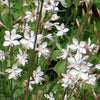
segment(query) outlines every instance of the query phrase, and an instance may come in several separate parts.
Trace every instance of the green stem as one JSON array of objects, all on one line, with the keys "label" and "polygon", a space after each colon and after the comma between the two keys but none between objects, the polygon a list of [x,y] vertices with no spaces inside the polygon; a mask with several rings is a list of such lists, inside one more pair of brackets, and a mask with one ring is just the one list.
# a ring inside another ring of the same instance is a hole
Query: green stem
[{"label": "green stem", "polygon": [[[12,67],[13,55],[13,49],[10,45],[10,66]],[[14,100],[13,95],[13,81],[12,78],[10,82],[11,88],[11,100]]]},{"label": "green stem", "polygon": [[11,23],[11,18],[10,11],[11,13],[10,4],[10,0],[9,0],[8,4],[9,2],[9,10],[8,14],[9,24],[9,28],[11,31],[11,27],[12,25],[11,26],[12,21]]},{"label": "green stem", "polygon": [[[35,48],[36,44],[37,36],[38,34],[40,21],[42,12],[43,4],[44,0],[42,0],[40,7],[39,17],[38,18],[37,22],[35,36],[36,34],[35,39],[35,41],[33,46],[33,50],[30,51],[30,53],[29,58],[30,56],[29,60],[30,58],[29,62],[29,66],[28,77],[27,90],[25,91],[28,91],[29,84],[30,78],[32,72],[34,67],[37,67],[37,63],[36,59],[37,61]],[[38,2],[39,2],[39,1],[38,0]]]}]

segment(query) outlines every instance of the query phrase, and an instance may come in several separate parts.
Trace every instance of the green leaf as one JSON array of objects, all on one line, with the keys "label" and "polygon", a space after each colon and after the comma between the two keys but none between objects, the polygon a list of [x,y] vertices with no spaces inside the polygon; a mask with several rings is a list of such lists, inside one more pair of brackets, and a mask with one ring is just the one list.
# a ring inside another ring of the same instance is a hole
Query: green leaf
[{"label": "green leaf", "polygon": [[100,0],[94,0],[94,5],[97,5],[95,6],[100,7]]},{"label": "green leaf", "polygon": [[82,89],[85,90],[86,89],[90,89],[91,91],[92,87],[92,86],[86,83],[83,83]]},{"label": "green leaf", "polygon": [[54,61],[57,61],[57,57],[59,57],[61,53],[62,52],[58,50],[54,50],[56,51],[53,51],[52,58]]},{"label": "green leaf", "polygon": [[67,8],[71,6],[71,0],[66,0],[67,6],[66,5]]},{"label": "green leaf", "polygon": [[62,51],[62,49],[59,43],[56,43],[57,48],[61,51]]},{"label": "green leaf", "polygon": [[8,23],[8,16],[5,10],[1,13],[2,22],[3,20],[4,25],[8,25],[9,21]]},{"label": "green leaf", "polygon": [[53,70],[59,74],[64,72],[65,70],[66,65],[66,61],[64,60],[60,61],[55,65],[55,66]]}]

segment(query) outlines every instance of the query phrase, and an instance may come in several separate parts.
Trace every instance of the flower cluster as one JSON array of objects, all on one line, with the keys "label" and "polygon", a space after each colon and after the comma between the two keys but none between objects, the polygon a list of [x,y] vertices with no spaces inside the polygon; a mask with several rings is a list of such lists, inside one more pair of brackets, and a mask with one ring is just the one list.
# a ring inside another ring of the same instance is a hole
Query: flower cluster
[{"label": "flower cluster", "polygon": [[[43,91],[44,95],[41,95],[45,98],[49,100],[55,100],[56,96],[56,93],[52,94],[57,88],[62,86],[64,89],[64,93],[60,93],[63,94],[63,99],[66,100],[72,96],[73,95],[67,94],[66,89],[72,89],[73,92],[76,89],[77,92],[77,87],[81,89],[84,83],[93,86],[91,87],[96,86],[96,82],[98,78],[100,75],[94,72],[97,70],[100,70],[100,64],[94,64],[90,61],[91,55],[94,56],[98,53],[99,47],[97,40],[96,43],[92,43],[90,36],[87,41],[83,41],[84,34],[81,30],[81,28],[77,19],[76,18],[76,23],[82,36],[81,41],[80,41],[76,38],[70,34],[70,38],[69,38],[68,34],[71,32],[66,23],[64,22],[62,23],[59,21],[60,17],[58,12],[62,12],[59,9],[59,5],[63,5],[62,6],[66,11],[67,5],[66,0],[40,0],[22,1],[21,8],[24,8],[20,11],[24,15],[20,15],[19,13],[17,21],[16,18],[12,13],[16,13],[16,6],[14,9],[14,7],[17,3],[16,1],[15,5],[11,0],[0,0],[0,6],[7,9],[6,10],[7,21],[8,22],[9,20],[9,25],[4,25],[7,22],[3,19],[5,18],[1,18],[4,23],[4,24],[0,21],[0,27],[4,27],[6,29],[5,32],[2,45],[4,49],[0,51],[0,61],[4,62],[5,60],[5,73],[0,72],[1,75],[7,75],[8,77],[7,81],[11,79],[11,83],[8,84],[12,85],[11,87],[11,92],[12,94],[13,86],[13,79],[19,79],[21,76],[20,80],[25,82],[25,86],[22,86],[23,96],[24,94],[25,98],[28,93],[28,91],[34,91],[34,87],[36,86],[40,86],[44,84],[49,83],[49,78],[48,70],[52,61],[56,59],[58,62],[57,64],[61,61],[65,61],[65,67],[63,73],[62,71],[56,72],[60,69],[62,70],[62,68],[57,68],[58,67],[56,64],[56,68],[55,67],[54,63],[53,66],[54,68],[50,68],[50,73],[52,70],[56,73],[55,77],[56,76],[58,75],[57,80],[53,84],[57,82],[62,84],[57,84],[58,86],[53,88],[52,87],[51,83],[50,86],[50,90],[48,90],[49,86],[45,85],[43,85],[48,87],[48,88],[46,92]],[[89,15],[89,10],[87,9],[90,2],[92,4],[92,0],[81,0],[79,2],[78,0],[79,4],[80,5],[85,2],[86,8],[86,12],[87,10]],[[64,48],[65,43],[64,45],[62,42],[60,46],[60,42],[68,38],[66,48]],[[5,15],[5,11],[1,11],[1,17]],[[76,6],[79,5],[75,3],[75,11],[77,11]],[[70,39],[71,38],[72,38],[72,42],[71,43]],[[50,74],[51,79],[52,77],[51,72]],[[74,22],[70,24],[74,25]],[[40,100],[42,97],[40,96],[39,96]],[[75,13],[75,18],[77,14]],[[86,21],[89,20],[90,19],[86,19]],[[13,16],[13,18],[9,17]],[[59,92],[57,92],[58,96]],[[70,20],[71,17],[68,19]],[[76,2],[76,0],[73,1]],[[73,14],[71,16],[73,16],[74,12]],[[25,100],[24,97],[23,100]]]},{"label": "flower cluster", "polygon": [[[81,87],[83,83],[91,84],[91,85],[95,86],[96,84],[97,75],[92,73],[93,70],[99,69],[100,65],[98,64],[94,67],[93,68],[93,64],[89,62],[86,61],[89,59],[89,50],[90,52],[90,53],[95,54],[93,53],[98,46],[95,43],[91,44],[91,40],[89,37],[88,42],[87,44],[85,41],[81,41],[79,44],[79,41],[75,38],[73,38],[73,44],[71,44],[67,46],[67,50],[63,49],[62,50],[62,55],[59,57],[58,58],[66,59],[68,60],[68,64],[66,73],[62,73],[63,78],[61,79],[62,85],[66,90],[67,87],[74,88],[75,88],[75,85],[79,85]],[[71,50],[74,52],[76,52],[76,54],[72,55],[74,54],[70,53],[70,49]]]}]

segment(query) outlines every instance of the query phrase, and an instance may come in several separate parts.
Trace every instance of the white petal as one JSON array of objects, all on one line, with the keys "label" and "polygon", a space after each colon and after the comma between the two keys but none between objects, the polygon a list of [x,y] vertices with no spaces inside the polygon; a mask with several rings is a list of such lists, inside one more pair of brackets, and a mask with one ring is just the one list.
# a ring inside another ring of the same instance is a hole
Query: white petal
[{"label": "white petal", "polygon": [[87,80],[88,78],[88,73],[81,73],[80,76],[83,80]]},{"label": "white petal", "polygon": [[25,39],[22,39],[20,40],[21,44],[27,44],[29,42]]},{"label": "white petal", "polygon": [[9,46],[10,44],[10,42],[8,41],[4,41],[3,46]]},{"label": "white petal", "polygon": [[75,59],[78,63],[81,59],[82,57],[82,54],[78,53],[75,55]]},{"label": "white petal", "polygon": [[92,45],[91,44],[91,40],[89,36],[88,41],[88,46]]},{"label": "white petal", "polygon": [[24,37],[28,40],[30,39],[30,37],[28,33],[24,33]]},{"label": "white petal", "polygon": [[12,72],[12,68],[11,70],[10,68],[6,70],[7,73],[11,73]]},{"label": "white petal", "polygon": [[80,44],[81,47],[85,47],[86,43],[85,41],[81,41]]},{"label": "white petal", "polygon": [[57,36],[63,36],[63,32],[62,31],[58,31],[57,34]]},{"label": "white petal", "polygon": [[14,45],[19,45],[20,43],[20,42],[16,40],[14,41],[13,42]]},{"label": "white petal", "polygon": [[8,79],[15,78],[16,77],[14,72],[13,72],[9,75]]},{"label": "white petal", "polygon": [[22,71],[22,69],[18,68],[14,71],[17,73],[21,73]]},{"label": "white petal", "polygon": [[95,65],[96,68],[99,69],[100,69],[100,64]]},{"label": "white petal", "polygon": [[66,28],[62,31],[64,32],[68,32],[69,30],[69,28]]},{"label": "white petal", "polygon": [[16,29],[12,29],[14,30],[11,30],[11,35],[16,35]]},{"label": "white petal", "polygon": [[10,32],[9,31],[5,31],[5,34],[9,36],[10,36]]},{"label": "white petal", "polygon": [[5,40],[10,40],[10,34],[8,30],[7,32],[9,33],[4,36]]},{"label": "white petal", "polygon": [[64,27],[64,23],[61,24],[61,29],[64,29],[65,25]]},{"label": "white petal", "polygon": [[79,74],[79,71],[78,71],[74,69],[73,69],[69,72],[72,76],[73,77],[77,77],[77,74]]},{"label": "white petal", "polygon": [[78,41],[76,38],[73,38],[73,43],[76,45],[78,45],[79,42]]},{"label": "white petal", "polygon": [[18,39],[22,37],[22,36],[18,34],[14,37],[16,37],[16,39]]},{"label": "white petal", "polygon": [[86,54],[86,49],[84,48],[79,48],[80,52],[84,54]]},{"label": "white petal", "polygon": [[42,44],[42,48],[45,48],[47,46],[47,42],[45,42]]},{"label": "white petal", "polygon": [[13,70],[17,69],[17,64],[14,64],[12,67],[12,69],[15,69]]},{"label": "white petal", "polygon": [[69,64],[76,63],[75,59],[73,57],[69,57],[71,58],[68,58],[68,62],[71,63]]},{"label": "white petal", "polygon": [[39,73],[41,71],[41,67],[39,66],[37,69],[37,73]]},{"label": "white petal", "polygon": [[61,27],[57,25],[56,26],[56,27],[58,31],[61,30]]},{"label": "white petal", "polygon": [[74,51],[76,51],[78,47],[76,45],[72,44],[68,46],[70,47],[69,48],[73,50]]}]

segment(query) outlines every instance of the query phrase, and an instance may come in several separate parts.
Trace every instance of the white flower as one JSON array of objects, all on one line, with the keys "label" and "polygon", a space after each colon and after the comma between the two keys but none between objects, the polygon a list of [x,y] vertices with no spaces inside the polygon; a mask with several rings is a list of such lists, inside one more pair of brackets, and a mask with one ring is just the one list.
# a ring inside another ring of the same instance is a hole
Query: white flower
[{"label": "white flower", "polygon": [[51,34],[49,34],[42,37],[44,38],[42,39],[47,38],[53,41],[53,35]]},{"label": "white flower", "polygon": [[20,26],[21,30],[21,32],[28,33],[29,33],[30,29],[30,27],[27,22],[25,26]]},{"label": "white flower", "polygon": [[77,80],[81,80],[80,79],[84,80],[88,79],[88,73],[86,69],[85,71],[85,66],[82,66],[76,69],[73,69],[69,72],[72,76],[77,78]]},{"label": "white flower", "polygon": [[43,9],[44,9],[48,11],[55,10],[56,12],[59,8],[56,6],[60,3],[59,2],[55,2],[55,0],[44,0]]},{"label": "white flower", "polygon": [[50,94],[44,94],[45,98],[47,98],[49,100],[55,100],[54,96],[52,92],[48,93]]},{"label": "white flower", "polygon": [[93,75],[89,75],[88,81],[87,79],[86,82],[88,84],[90,84],[94,86],[96,85],[96,74],[91,74]]},{"label": "white flower", "polygon": [[57,15],[57,13],[53,14],[51,18],[49,19],[53,21],[54,21],[60,18],[61,17]]},{"label": "white flower", "polygon": [[49,50],[45,47],[47,47],[47,42],[42,43],[44,44],[39,45],[39,47],[35,49],[40,53],[38,53],[38,57],[41,57],[41,55],[45,55],[43,56],[47,57],[49,53]]},{"label": "white flower", "polygon": [[88,50],[93,54],[95,54],[95,51],[98,47],[98,45],[94,43],[92,44],[91,45],[91,40],[92,39],[88,38],[88,43],[86,48],[88,52]]},{"label": "white flower", "polygon": [[57,31],[58,29],[57,36],[62,36],[66,34],[67,31],[68,33],[69,29],[67,27],[66,29],[63,22],[61,25],[61,26],[56,25]]},{"label": "white flower", "polygon": [[37,41],[36,39],[37,44],[40,44],[42,42],[43,34],[38,34],[37,37]]},{"label": "white flower", "polygon": [[23,50],[19,49],[20,54],[18,54],[16,59],[18,60],[18,63],[23,65],[24,67],[25,65],[28,61],[27,59],[28,55],[27,56],[26,52],[22,52],[22,51]]},{"label": "white flower", "polygon": [[95,67],[95,68],[100,69],[100,64],[96,64]]},{"label": "white flower", "polygon": [[8,0],[0,0],[1,1],[1,5],[5,5],[9,6],[9,4]]},{"label": "white flower", "polygon": [[19,27],[19,23],[15,24],[14,27],[13,25],[14,29],[18,29]]},{"label": "white flower", "polygon": [[34,31],[30,31],[32,32],[30,34],[26,33],[24,33],[24,35],[25,39],[21,39],[20,41],[22,45],[24,45],[26,48],[31,49],[29,48],[33,49],[34,45],[35,37]]},{"label": "white flower", "polygon": [[45,74],[43,73],[45,72],[41,71],[41,67],[40,66],[35,70],[33,72],[33,80],[30,81],[30,84],[38,84],[40,83],[45,79],[41,77]]},{"label": "white flower", "polygon": [[44,28],[50,30],[51,30],[51,29],[53,25],[54,24],[49,21],[46,21],[48,22],[43,23]]},{"label": "white flower", "polygon": [[5,60],[5,56],[4,51],[0,50],[0,60]]},{"label": "white flower", "polygon": [[[65,90],[69,85],[70,88],[73,88],[76,83],[77,82],[76,77],[71,76],[71,75],[68,71],[67,74],[64,73],[60,74],[64,77],[61,79],[62,86],[64,87]],[[71,86],[72,87],[70,87],[70,86]]]},{"label": "white flower", "polygon": [[73,68],[78,69],[82,66],[88,66],[84,69],[89,70],[89,67],[93,65],[88,64],[86,61],[89,57],[90,56],[85,56],[83,57],[81,53],[77,52],[77,54],[73,57],[69,57],[68,60],[69,64],[68,68]]},{"label": "white flower", "polygon": [[26,16],[24,17],[27,21],[27,22],[31,21],[32,23],[35,19],[36,21],[36,17],[35,13],[29,12],[31,11],[27,11],[25,12]]},{"label": "white flower", "polygon": [[66,49],[62,49],[62,55],[56,58],[59,58],[66,59],[66,58],[68,55],[69,51],[69,47],[67,45],[67,51]]},{"label": "white flower", "polygon": [[63,73],[61,74],[64,78],[61,79],[62,85],[65,89],[69,86],[68,85],[69,76],[66,74]]},{"label": "white flower", "polygon": [[73,51],[77,51],[76,50],[84,54],[86,54],[86,47],[85,49],[86,42],[85,41],[81,41],[79,44],[79,41],[75,38],[73,38],[73,44],[69,45],[69,48],[73,50]]},{"label": "white flower", "polygon": [[65,0],[59,0],[64,7],[65,7],[65,9],[67,4]]},{"label": "white flower", "polygon": [[11,67],[13,68],[9,68],[5,71],[8,73],[9,73],[9,75],[8,79],[10,79],[14,78],[15,80],[19,75],[20,77],[20,75],[22,71],[22,69],[18,68],[17,69],[17,64],[15,64]]},{"label": "white flower", "polygon": [[64,100],[68,100],[68,97],[71,96],[66,94],[64,97]]},{"label": "white flower", "polygon": [[85,2],[89,3],[91,1],[89,0],[81,0],[80,3],[84,3]]},{"label": "white flower", "polygon": [[21,35],[17,34],[16,33],[16,29],[12,29],[14,30],[11,30],[11,34],[10,31],[5,31],[5,34],[7,35],[4,36],[5,40],[3,44],[3,46],[8,46],[19,45],[20,43],[17,39],[21,38]]}]

